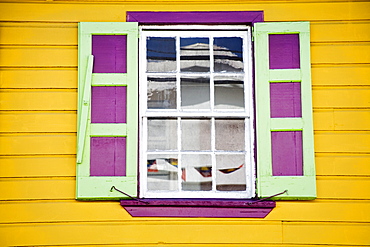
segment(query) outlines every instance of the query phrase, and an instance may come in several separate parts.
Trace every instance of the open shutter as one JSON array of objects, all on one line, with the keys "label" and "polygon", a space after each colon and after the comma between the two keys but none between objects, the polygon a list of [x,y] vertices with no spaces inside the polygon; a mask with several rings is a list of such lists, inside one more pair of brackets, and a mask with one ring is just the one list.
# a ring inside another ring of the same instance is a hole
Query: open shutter
[{"label": "open shutter", "polygon": [[122,193],[112,190],[112,186],[134,197],[137,197],[137,147],[138,125],[138,74],[137,67],[138,59],[137,55],[138,35],[138,27],[137,23],[84,22],[79,24],[79,61],[78,122],[77,145],[77,199],[91,200],[96,199],[116,199],[126,197]]},{"label": "open shutter", "polygon": [[259,197],[266,197],[286,191],[287,192],[273,199],[314,199],[316,195],[316,188],[313,139],[311,82],[310,73],[310,39],[308,22],[283,22],[281,23],[256,23],[254,28],[256,79],[256,118],[257,140],[257,192]]}]

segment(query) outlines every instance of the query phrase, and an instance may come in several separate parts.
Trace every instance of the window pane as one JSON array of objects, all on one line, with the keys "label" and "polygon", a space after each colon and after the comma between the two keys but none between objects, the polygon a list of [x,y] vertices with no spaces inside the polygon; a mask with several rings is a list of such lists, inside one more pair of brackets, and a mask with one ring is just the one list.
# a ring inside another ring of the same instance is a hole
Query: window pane
[{"label": "window pane", "polygon": [[192,119],[183,119],[181,121],[182,139],[181,144],[182,142],[182,150],[196,151],[197,150],[211,150],[211,120],[209,119],[204,120]]},{"label": "window pane", "polygon": [[186,154],[182,156],[182,161],[181,165],[182,169],[182,190],[189,191],[205,191],[212,190],[212,171],[211,156],[207,154]]},{"label": "window pane", "polygon": [[157,154],[155,155],[148,155],[147,162],[147,169],[148,179],[147,186],[148,190],[178,190],[178,161],[176,155],[161,155]]},{"label": "window pane", "polygon": [[214,72],[242,72],[244,67],[243,62],[243,50],[242,46],[243,42],[242,38],[236,37],[225,37],[221,38],[214,38]]},{"label": "window pane", "polygon": [[223,76],[219,76],[214,78],[215,88],[215,109],[244,109],[244,85],[242,77]]},{"label": "window pane", "polygon": [[244,120],[232,119],[215,119],[216,141],[216,150],[237,151],[243,151],[245,147],[245,133],[244,135],[245,127]]},{"label": "window pane", "polygon": [[209,78],[201,77],[193,77],[190,76],[186,77],[181,77],[181,105],[182,109],[210,109],[210,83]]},{"label": "window pane", "polygon": [[181,60],[180,65],[182,72],[210,72],[210,59],[209,42],[209,38],[180,38],[180,55]]},{"label": "window pane", "polygon": [[176,109],[176,96],[177,92],[176,87],[176,78],[173,76],[151,76],[146,80],[148,81],[147,98],[148,105],[148,109]]},{"label": "window pane", "polygon": [[148,150],[177,150],[177,119],[148,119]]},{"label": "window pane", "polygon": [[245,155],[238,155],[232,154],[234,155],[216,155],[216,166],[217,170],[216,175],[216,189],[222,191],[242,191],[246,190],[246,176],[245,159]]},{"label": "window pane", "polygon": [[147,37],[147,72],[172,72],[176,71],[176,45],[175,38],[165,37]]}]

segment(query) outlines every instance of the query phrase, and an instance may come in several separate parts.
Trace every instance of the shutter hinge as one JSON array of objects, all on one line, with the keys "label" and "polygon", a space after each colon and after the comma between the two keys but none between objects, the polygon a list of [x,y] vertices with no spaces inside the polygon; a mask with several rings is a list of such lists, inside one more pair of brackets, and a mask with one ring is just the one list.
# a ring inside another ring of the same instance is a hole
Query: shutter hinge
[{"label": "shutter hinge", "polygon": [[251,30],[252,29],[251,39],[252,37],[252,42],[254,42],[254,35],[255,35],[254,31],[254,27],[252,26]]}]

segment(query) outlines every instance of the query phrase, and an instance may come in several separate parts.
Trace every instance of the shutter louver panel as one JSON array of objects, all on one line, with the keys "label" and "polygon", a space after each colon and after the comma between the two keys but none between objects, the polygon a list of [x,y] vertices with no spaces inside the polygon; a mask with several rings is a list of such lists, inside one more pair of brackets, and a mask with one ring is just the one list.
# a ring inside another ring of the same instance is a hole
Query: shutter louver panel
[{"label": "shutter louver panel", "polygon": [[257,192],[259,197],[266,197],[286,191],[287,192],[273,199],[292,199],[307,200],[316,198],[316,185],[313,140],[312,113],[312,100],[310,70],[310,39],[308,22],[285,22],[283,23],[256,23],[254,29],[256,72],[256,108],[257,150]]},{"label": "shutter louver panel", "polygon": [[113,185],[133,197],[137,197],[137,168],[138,104],[137,99],[138,95],[137,46],[138,28],[137,23],[102,23],[87,22],[79,24],[79,84],[77,166],[77,199],[91,200],[100,199],[121,199],[126,197],[115,190],[111,190]]}]

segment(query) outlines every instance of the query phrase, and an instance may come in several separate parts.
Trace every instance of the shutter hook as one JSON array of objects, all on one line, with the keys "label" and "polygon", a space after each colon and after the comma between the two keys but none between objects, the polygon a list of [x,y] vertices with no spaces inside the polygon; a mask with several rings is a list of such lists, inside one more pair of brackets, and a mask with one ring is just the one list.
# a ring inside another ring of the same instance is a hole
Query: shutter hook
[{"label": "shutter hook", "polygon": [[115,190],[123,194],[132,199],[142,203],[149,204],[149,202],[143,201],[133,197],[126,193],[118,189],[114,186],[112,186],[110,190],[111,193],[114,189]]},{"label": "shutter hook", "polygon": [[264,198],[262,198],[262,199],[247,203],[249,204],[247,205],[249,205],[259,202],[267,200],[276,196],[281,195],[288,192],[288,190],[284,190],[284,191],[274,195]]}]

